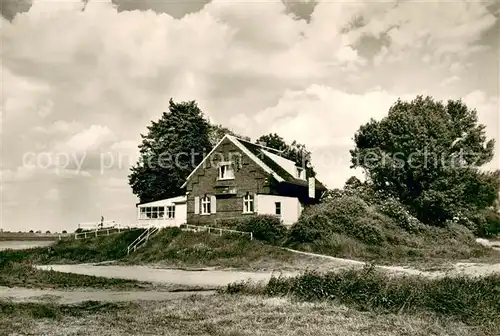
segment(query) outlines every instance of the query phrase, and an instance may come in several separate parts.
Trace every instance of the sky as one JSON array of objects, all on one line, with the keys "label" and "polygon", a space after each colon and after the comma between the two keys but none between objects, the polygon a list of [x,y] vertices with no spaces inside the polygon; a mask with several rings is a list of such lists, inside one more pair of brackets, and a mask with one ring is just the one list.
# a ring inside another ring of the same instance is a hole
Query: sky
[{"label": "sky", "polygon": [[[169,99],[176,101],[195,100],[209,119],[255,139],[261,135],[276,132],[288,141],[296,140],[309,148],[319,179],[329,187],[341,187],[349,176],[360,174],[349,169],[349,149],[353,148],[352,138],[357,129],[372,118],[380,121],[398,98],[410,100],[421,94],[442,100],[461,99],[470,107],[476,109],[489,137],[499,141],[500,7],[499,2],[419,1],[341,1],[236,1],[230,0],[196,1],[146,0],[86,1],[2,0],[1,33],[1,76],[2,81],[0,119],[1,153],[0,159],[1,227],[5,230],[74,230],[79,222],[97,221],[102,217],[127,224],[134,222],[136,197],[132,194],[127,178],[130,166],[136,162],[141,133],[168,108]],[[495,159],[487,168],[499,168],[500,151],[497,146]]]}]

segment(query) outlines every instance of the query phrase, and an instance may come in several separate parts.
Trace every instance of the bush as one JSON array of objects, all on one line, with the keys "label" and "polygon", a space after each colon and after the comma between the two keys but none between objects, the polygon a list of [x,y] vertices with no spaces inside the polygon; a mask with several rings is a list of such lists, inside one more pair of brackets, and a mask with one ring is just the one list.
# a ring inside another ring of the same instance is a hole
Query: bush
[{"label": "bush", "polygon": [[409,232],[417,232],[422,229],[423,225],[418,219],[411,215],[407,209],[399,202],[395,198],[389,197],[378,201],[375,207],[379,212],[386,215],[395,221],[398,226],[404,229]]},{"label": "bush", "polygon": [[226,287],[226,294],[261,294],[271,296],[291,296],[304,301],[328,300],[349,305],[358,309],[386,313],[411,313],[415,314],[426,312],[455,317],[466,323],[476,325],[498,325],[500,321],[500,292],[498,287],[500,283],[500,277],[496,275],[480,278],[455,277],[451,278],[428,279],[411,276],[397,277],[387,275],[375,270],[371,264],[361,270],[352,270],[336,272],[322,273],[311,271],[295,277],[272,277],[268,283],[259,287],[254,284],[243,283],[231,284]]},{"label": "bush", "polygon": [[412,216],[406,208],[393,198],[367,191],[362,197],[356,195],[360,190],[346,192],[337,195],[319,204],[307,207],[303,212],[297,223],[290,229],[286,245],[295,249],[338,257],[359,259],[367,261],[375,261],[379,263],[406,264],[413,261],[441,261],[452,259],[461,260],[485,256],[493,252],[476,244],[473,232],[464,225],[451,221],[442,227],[425,225]]},{"label": "bush", "polygon": [[338,198],[333,198],[331,201],[310,207],[307,212],[304,212],[297,223],[292,226],[290,233],[290,242],[299,243],[304,243],[313,242],[335,233],[343,234],[369,244],[380,245],[385,239],[384,235],[381,229],[384,225],[380,221],[388,220],[372,212],[367,204],[361,198],[354,196],[343,196]]},{"label": "bush", "polygon": [[500,214],[495,210],[490,209],[484,212],[480,215],[476,217],[474,221],[476,229],[475,230],[476,235],[485,238],[489,238],[494,237],[500,235]]},{"label": "bush", "polygon": [[254,238],[263,241],[273,244],[276,244],[282,240],[286,236],[287,232],[287,228],[283,224],[280,218],[272,215],[256,215],[258,216],[253,216],[240,222],[237,226],[237,230],[242,231],[252,232]]}]

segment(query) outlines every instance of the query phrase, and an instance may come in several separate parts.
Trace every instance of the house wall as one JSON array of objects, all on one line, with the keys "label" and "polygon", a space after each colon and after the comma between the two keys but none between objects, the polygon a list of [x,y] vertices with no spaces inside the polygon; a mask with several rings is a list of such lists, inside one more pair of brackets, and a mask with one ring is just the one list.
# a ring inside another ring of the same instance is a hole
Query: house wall
[{"label": "house wall", "polygon": [[275,203],[280,201],[281,205],[281,219],[285,225],[290,226],[294,224],[299,218],[303,208],[297,197],[289,197],[273,195],[257,195],[257,213],[260,214],[275,215],[276,208]]},{"label": "house wall", "polygon": [[[204,164],[195,171],[186,185],[187,197],[187,221],[189,224],[202,225],[213,225],[216,219],[232,218],[246,216],[243,212],[243,198],[246,193],[255,194],[268,194],[270,191],[268,179],[268,174],[228,139],[225,139],[211,155],[207,159]],[[209,196],[216,195],[216,212],[208,215],[195,214],[195,198],[198,197],[202,198],[205,194]],[[218,181],[218,168],[217,164],[223,161],[229,161],[232,158],[240,158],[240,167],[234,169],[234,180],[228,180]],[[224,194],[225,189],[234,191],[230,194]]]},{"label": "house wall", "polygon": [[[137,220],[140,227],[148,226],[151,225],[162,228],[165,227],[178,227],[182,224],[185,224],[187,219],[186,212],[187,207],[186,202],[173,204],[170,199],[163,200],[154,202],[140,205],[137,208]],[[144,207],[157,206],[161,206],[168,207],[166,206],[175,206],[175,218],[154,218],[142,219],[140,216],[140,209]]]}]

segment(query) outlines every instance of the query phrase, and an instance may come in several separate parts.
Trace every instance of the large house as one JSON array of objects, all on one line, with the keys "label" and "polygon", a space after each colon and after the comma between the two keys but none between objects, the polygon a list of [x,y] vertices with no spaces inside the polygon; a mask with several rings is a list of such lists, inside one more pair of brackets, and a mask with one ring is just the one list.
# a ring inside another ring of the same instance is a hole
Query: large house
[{"label": "large house", "polygon": [[306,176],[306,170],[293,162],[280,156],[278,152],[273,149],[246,141],[227,134],[220,141],[196,168],[191,172],[183,186],[187,195],[138,205],[138,220],[160,226],[178,226],[184,223],[199,225],[212,225],[220,221],[243,218],[257,214],[266,214],[279,216],[288,227],[297,221],[305,205],[319,202],[318,201],[327,188],[313,177]]}]

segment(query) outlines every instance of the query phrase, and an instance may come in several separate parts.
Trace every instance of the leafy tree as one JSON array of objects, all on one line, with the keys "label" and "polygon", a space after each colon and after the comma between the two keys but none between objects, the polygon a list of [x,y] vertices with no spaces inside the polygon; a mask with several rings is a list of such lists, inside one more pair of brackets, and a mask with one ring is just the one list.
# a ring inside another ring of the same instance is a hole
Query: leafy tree
[{"label": "leafy tree", "polygon": [[335,189],[328,189],[322,196],[320,200],[322,203],[330,202],[335,199],[338,198],[345,196],[346,194],[343,190],[338,188],[333,188]]},{"label": "leafy tree", "polygon": [[356,190],[362,187],[363,183],[355,176],[352,176],[345,182],[344,189],[349,190]]},{"label": "leafy tree", "polygon": [[139,146],[140,152],[140,158],[136,165],[132,167],[129,177],[129,182],[134,194],[138,196],[141,202],[145,202],[177,196],[184,193],[181,187],[187,177],[191,172],[202,160],[204,156],[212,148],[209,137],[210,125],[195,101],[190,101],[177,103],[170,99],[169,106],[169,112],[164,112],[160,120],[151,122],[146,135],[141,134],[142,142]]},{"label": "leafy tree", "polygon": [[479,167],[492,160],[494,152],[494,140],[487,140],[484,132],[485,126],[478,123],[477,111],[469,108],[461,101],[450,100],[445,104],[430,97],[417,96],[412,102],[398,100],[390,109],[387,117],[379,121],[372,120],[368,123],[361,126],[355,135],[355,148],[350,151],[352,167],[363,167],[368,179],[375,189],[397,198],[411,209],[414,215],[424,223],[441,224],[460,213],[471,213],[492,205],[499,191],[498,172],[480,172]]},{"label": "leafy tree", "polygon": [[311,152],[307,149],[305,145],[299,143],[294,140],[291,145],[287,144],[282,137],[275,133],[271,133],[266,135],[263,135],[256,140],[256,142],[265,146],[281,151],[283,157],[295,162],[298,165],[306,169],[306,173],[308,177],[317,176],[311,163]]},{"label": "leafy tree", "polygon": [[269,133],[271,134],[263,135],[256,140],[256,143],[258,143],[271,148],[275,149],[279,151],[286,151],[289,149],[289,145],[284,141],[284,139],[277,134],[275,133]]},{"label": "leafy tree", "polygon": [[220,125],[212,125],[210,126],[209,137],[212,147],[216,145],[226,134],[232,135],[245,140],[250,141],[252,140],[248,137],[239,135],[235,133],[231,130],[230,129],[219,124]]}]

